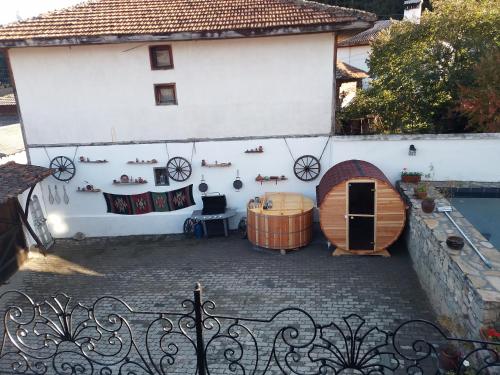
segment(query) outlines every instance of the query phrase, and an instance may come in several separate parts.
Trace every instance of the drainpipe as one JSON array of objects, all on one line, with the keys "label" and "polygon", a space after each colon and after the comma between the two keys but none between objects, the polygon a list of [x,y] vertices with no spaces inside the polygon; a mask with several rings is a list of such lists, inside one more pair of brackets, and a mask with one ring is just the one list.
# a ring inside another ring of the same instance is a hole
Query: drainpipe
[{"label": "drainpipe", "polygon": [[22,117],[21,108],[19,98],[16,87],[15,80],[13,72],[10,58],[9,53],[9,49],[3,49],[6,61],[9,77],[13,89],[14,97],[16,102],[17,108],[17,112],[20,124],[23,141],[25,151],[27,160],[27,164],[30,165],[31,163],[31,159],[28,147],[26,133]]},{"label": "drainpipe", "polygon": [[331,125],[330,134],[335,135],[336,121],[337,98],[337,88],[336,75],[337,55],[338,35],[335,31],[333,34],[334,40],[334,47],[333,64],[333,68],[332,91],[332,106],[331,121]]}]

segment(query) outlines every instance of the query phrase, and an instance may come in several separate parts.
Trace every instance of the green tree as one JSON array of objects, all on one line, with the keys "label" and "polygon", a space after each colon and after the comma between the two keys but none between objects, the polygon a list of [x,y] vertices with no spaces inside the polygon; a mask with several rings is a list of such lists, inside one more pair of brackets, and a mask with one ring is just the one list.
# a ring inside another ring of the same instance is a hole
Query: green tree
[{"label": "green tree", "polygon": [[408,22],[398,22],[379,35],[372,45],[372,51],[369,62],[370,74],[373,79],[370,89],[358,96],[341,117],[349,118],[352,113],[377,114],[383,119],[383,127],[378,131],[393,132],[437,132],[460,131],[466,121],[464,114],[459,112],[460,88],[472,87],[477,84],[477,72],[474,68],[485,55],[494,54],[500,47],[500,6],[497,0],[433,0],[433,12],[425,12],[419,25]]},{"label": "green tree", "polygon": [[469,127],[480,131],[491,132],[500,132],[500,75],[498,71],[500,64],[500,48],[493,53],[486,54],[474,68],[475,81],[471,86],[459,86],[459,105],[458,110],[469,118]]},{"label": "green tree", "polygon": [[[318,0],[318,1],[326,4],[339,6],[358,9],[368,11],[377,14],[380,19],[402,19],[404,11],[404,0]],[[423,8],[426,9],[430,8],[429,0],[423,0]]]}]

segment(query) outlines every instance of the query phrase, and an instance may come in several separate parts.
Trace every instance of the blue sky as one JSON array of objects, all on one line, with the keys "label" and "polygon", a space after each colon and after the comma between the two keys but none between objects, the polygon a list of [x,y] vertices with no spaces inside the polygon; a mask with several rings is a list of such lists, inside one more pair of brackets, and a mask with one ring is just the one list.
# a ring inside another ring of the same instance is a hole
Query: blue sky
[{"label": "blue sky", "polygon": [[84,0],[0,0],[0,25],[16,21],[19,17],[23,19],[33,17],[45,12],[66,7],[82,2]]}]

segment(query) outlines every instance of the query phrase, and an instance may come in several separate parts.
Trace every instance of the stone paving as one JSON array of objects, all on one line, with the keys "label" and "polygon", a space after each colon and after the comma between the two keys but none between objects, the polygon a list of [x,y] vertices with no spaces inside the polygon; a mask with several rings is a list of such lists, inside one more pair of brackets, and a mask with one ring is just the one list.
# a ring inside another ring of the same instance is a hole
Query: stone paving
[{"label": "stone paving", "polygon": [[[181,237],[151,238],[91,239],[82,242],[60,241],[47,257],[35,254],[5,285],[0,287],[0,292],[16,289],[26,292],[36,300],[47,298],[59,291],[63,291],[85,304],[90,304],[102,295],[113,295],[124,299],[133,309],[143,311],[182,311],[180,302],[191,297],[196,281],[203,285],[204,299],[211,299],[217,303],[217,313],[264,319],[270,317],[280,309],[294,306],[310,312],[318,324],[339,323],[341,317],[356,313],[367,319],[367,325],[392,330],[403,320],[421,318],[435,321],[436,317],[419,283],[403,243],[399,243],[391,248],[392,257],[332,257],[319,233],[314,243],[304,249],[283,255],[278,252],[254,248],[249,242],[234,235],[228,238],[194,239],[186,240]],[[259,342],[271,341],[274,336],[259,335]],[[133,316],[131,323],[141,325],[140,317]],[[294,322],[294,316],[284,316],[284,322]],[[214,374],[233,373],[227,370],[215,370]],[[168,373],[190,373],[183,367],[179,372]],[[306,318],[298,327],[302,327],[308,323]],[[274,369],[270,374],[282,373]],[[143,322],[143,330],[148,326]],[[267,343],[268,352],[271,344]]]}]

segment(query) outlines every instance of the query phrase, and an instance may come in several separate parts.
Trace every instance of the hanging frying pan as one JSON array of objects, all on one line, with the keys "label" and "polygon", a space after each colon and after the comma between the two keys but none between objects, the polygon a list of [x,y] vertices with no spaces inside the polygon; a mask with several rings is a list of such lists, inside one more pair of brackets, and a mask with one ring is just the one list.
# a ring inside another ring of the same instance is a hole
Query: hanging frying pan
[{"label": "hanging frying pan", "polygon": [[239,170],[237,170],[237,174],[236,178],[233,183],[233,187],[238,191],[243,187],[243,184],[239,176]]},{"label": "hanging frying pan", "polygon": [[201,181],[198,187],[199,191],[203,193],[206,193],[208,190],[208,186],[205,182],[203,174],[201,180]]}]

